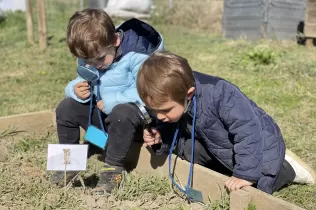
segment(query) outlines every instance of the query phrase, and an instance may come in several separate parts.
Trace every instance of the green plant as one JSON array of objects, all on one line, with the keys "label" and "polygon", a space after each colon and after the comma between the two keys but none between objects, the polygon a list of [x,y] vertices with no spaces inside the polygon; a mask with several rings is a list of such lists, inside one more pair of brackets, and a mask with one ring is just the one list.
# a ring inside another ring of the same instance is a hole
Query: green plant
[{"label": "green plant", "polygon": [[255,205],[250,203],[247,208],[247,210],[256,210],[256,206]]},{"label": "green plant", "polygon": [[35,152],[39,149],[47,146],[47,142],[42,139],[44,138],[37,139],[39,138],[29,137],[22,137],[14,146],[14,152],[26,152],[30,151],[31,152]]},{"label": "green plant", "polygon": [[243,65],[251,65],[255,66],[262,65],[269,65],[274,63],[276,59],[276,55],[274,51],[269,47],[264,45],[258,45],[249,51],[241,55],[238,62],[242,64]]},{"label": "green plant", "polygon": [[211,202],[212,209],[217,210],[229,210],[230,208],[230,203],[229,196],[226,192],[222,192],[221,199],[222,200],[217,200],[213,202]]}]

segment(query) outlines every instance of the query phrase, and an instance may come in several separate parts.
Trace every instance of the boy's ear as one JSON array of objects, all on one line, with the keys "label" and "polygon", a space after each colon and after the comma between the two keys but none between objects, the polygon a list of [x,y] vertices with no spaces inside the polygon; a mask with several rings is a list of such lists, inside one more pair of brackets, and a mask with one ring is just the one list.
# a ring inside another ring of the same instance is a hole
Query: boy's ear
[{"label": "boy's ear", "polygon": [[120,35],[116,33],[116,38],[115,47],[118,47],[120,45],[121,41],[119,36]]},{"label": "boy's ear", "polygon": [[188,100],[191,100],[193,96],[195,91],[195,87],[192,87],[188,90],[187,95]]}]

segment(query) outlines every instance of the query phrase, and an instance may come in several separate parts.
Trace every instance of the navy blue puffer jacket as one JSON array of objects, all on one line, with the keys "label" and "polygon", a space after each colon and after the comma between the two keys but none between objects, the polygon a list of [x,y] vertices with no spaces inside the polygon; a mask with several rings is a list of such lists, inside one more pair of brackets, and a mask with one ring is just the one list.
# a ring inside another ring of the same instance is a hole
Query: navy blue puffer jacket
[{"label": "navy blue puffer jacket", "polygon": [[[273,185],[283,163],[285,154],[285,145],[279,128],[272,118],[260,108],[234,85],[223,79],[196,72],[194,72],[195,84],[196,89],[195,94],[197,100],[196,127],[195,125],[196,136],[200,137],[206,146],[208,151],[214,155],[221,163],[233,172],[233,176],[250,181],[257,181],[257,188],[267,193],[271,194]],[[168,143],[172,138],[173,132],[168,133],[165,126],[161,130],[163,142]],[[178,153],[180,157],[183,152],[181,145],[184,145],[185,138],[180,136],[179,141],[179,149]],[[193,107],[191,103],[187,114],[193,115]],[[166,148],[165,144],[162,148]]]}]

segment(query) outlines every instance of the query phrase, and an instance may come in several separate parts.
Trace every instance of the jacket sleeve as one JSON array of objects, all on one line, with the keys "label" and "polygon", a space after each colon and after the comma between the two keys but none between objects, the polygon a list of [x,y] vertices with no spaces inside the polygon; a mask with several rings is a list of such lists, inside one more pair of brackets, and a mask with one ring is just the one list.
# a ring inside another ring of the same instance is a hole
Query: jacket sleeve
[{"label": "jacket sleeve", "polygon": [[214,100],[219,116],[225,127],[233,137],[233,145],[235,164],[233,170],[233,176],[250,181],[258,181],[261,175],[261,166],[263,155],[263,140],[261,123],[256,114],[251,100],[240,91],[237,87],[226,81],[222,80],[217,83],[214,92]]},{"label": "jacket sleeve", "polygon": [[69,82],[65,89],[65,93],[66,97],[68,97],[72,98],[77,101],[81,103],[85,103],[89,101],[89,98],[85,100],[83,100],[77,97],[77,96],[74,91],[74,87],[80,82],[86,81],[84,79],[78,76],[77,78]]},{"label": "jacket sleeve", "polygon": [[148,57],[148,55],[136,53],[130,53],[130,65],[128,70],[131,72],[134,77],[135,81],[135,83],[129,88],[123,91],[109,92],[100,90],[100,94],[103,101],[104,107],[104,113],[109,114],[116,105],[130,102],[134,102],[137,100],[142,103],[143,103],[140,98],[137,91],[136,84],[136,77],[139,69],[142,64]]}]

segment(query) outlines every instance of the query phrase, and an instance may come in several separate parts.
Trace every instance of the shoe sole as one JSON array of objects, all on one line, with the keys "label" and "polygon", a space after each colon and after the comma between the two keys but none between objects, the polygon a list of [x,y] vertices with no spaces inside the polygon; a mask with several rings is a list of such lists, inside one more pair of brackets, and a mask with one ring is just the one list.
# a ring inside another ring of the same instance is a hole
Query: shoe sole
[{"label": "shoe sole", "polygon": [[313,168],[311,167],[304,161],[293,152],[291,150],[287,149],[286,150],[286,155],[290,156],[291,157],[296,161],[306,170],[311,174],[314,180],[314,183],[307,184],[310,185],[315,185],[316,183],[316,174]]}]

